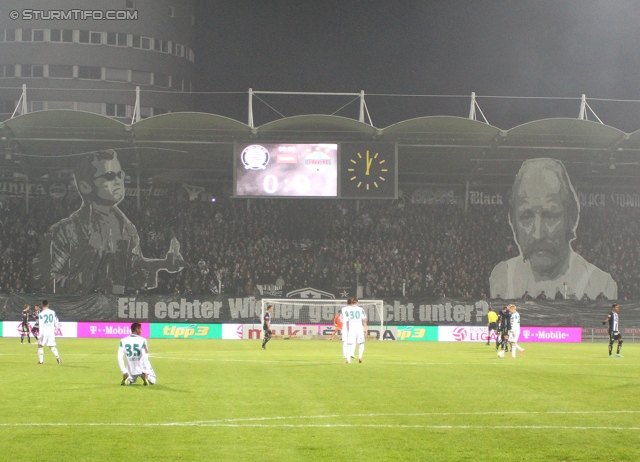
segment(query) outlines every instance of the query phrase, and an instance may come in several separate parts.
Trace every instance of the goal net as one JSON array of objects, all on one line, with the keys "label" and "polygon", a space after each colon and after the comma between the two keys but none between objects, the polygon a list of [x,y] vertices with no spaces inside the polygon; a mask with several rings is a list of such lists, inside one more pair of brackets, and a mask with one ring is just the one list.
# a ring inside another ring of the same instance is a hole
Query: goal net
[{"label": "goal net", "polygon": [[[347,305],[347,300],[325,299],[262,299],[261,314],[262,321],[268,305],[273,305],[273,312],[271,318],[272,329],[277,337],[281,336],[287,338],[319,338],[333,334],[333,319],[340,310]],[[382,341],[384,331],[383,300],[359,300],[358,305],[363,308],[366,314],[369,333],[374,335]],[[370,332],[374,330],[379,332]]]}]

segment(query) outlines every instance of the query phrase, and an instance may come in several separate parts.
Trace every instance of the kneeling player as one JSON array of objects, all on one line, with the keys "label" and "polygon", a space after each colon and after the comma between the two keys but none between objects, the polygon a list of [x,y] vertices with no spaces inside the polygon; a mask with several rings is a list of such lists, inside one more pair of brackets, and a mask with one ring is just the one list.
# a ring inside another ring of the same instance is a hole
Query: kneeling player
[{"label": "kneeling player", "polygon": [[[140,377],[144,386],[156,384],[156,376],[149,360],[147,343],[146,339],[141,336],[141,324],[136,322],[131,325],[131,334],[120,341],[118,352],[118,362],[123,375],[121,385],[125,386],[136,382],[138,377]],[[127,365],[125,366],[123,356],[127,357]]]}]

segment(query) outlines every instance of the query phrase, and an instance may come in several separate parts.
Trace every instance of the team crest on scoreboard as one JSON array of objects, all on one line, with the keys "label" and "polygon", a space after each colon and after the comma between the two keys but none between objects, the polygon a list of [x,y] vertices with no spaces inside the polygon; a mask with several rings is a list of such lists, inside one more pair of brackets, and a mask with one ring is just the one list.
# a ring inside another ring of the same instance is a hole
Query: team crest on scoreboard
[{"label": "team crest on scoreboard", "polygon": [[317,151],[310,154],[304,158],[304,164],[307,168],[318,172],[323,171],[327,168],[332,166],[332,158],[328,155],[319,151]]},{"label": "team crest on scoreboard", "polygon": [[243,150],[241,154],[241,160],[247,170],[264,170],[269,162],[270,156],[269,151],[264,147],[260,145],[250,145]]}]

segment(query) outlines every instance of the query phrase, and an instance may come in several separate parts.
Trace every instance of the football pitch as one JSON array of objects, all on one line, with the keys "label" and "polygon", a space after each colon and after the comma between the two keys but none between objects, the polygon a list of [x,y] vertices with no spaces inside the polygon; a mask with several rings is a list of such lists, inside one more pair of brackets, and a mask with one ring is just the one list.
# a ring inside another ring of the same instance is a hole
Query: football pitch
[{"label": "football pitch", "polygon": [[477,343],[367,342],[363,363],[343,364],[340,341],[271,341],[263,352],[258,341],[183,340],[150,340],[151,361],[158,378],[157,385],[146,387],[139,383],[126,387],[120,385],[121,376],[116,359],[118,340],[59,339],[57,344],[64,364],[58,365],[49,350],[45,349],[45,365],[37,365],[36,345],[20,345],[19,339],[0,338],[0,444],[3,460],[206,460],[283,461],[290,460],[583,461],[640,461],[640,346],[625,342],[622,358],[608,359],[606,344],[521,344],[526,350],[522,358],[498,358],[493,348]]}]

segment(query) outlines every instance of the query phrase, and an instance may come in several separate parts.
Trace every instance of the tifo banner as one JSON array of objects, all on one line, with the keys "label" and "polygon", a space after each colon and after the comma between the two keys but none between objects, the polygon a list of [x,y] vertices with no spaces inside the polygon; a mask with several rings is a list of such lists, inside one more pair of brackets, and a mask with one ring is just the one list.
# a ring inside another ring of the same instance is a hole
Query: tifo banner
[{"label": "tifo banner", "polygon": [[[160,323],[245,324],[254,323],[259,330],[261,323],[261,301],[249,297],[237,298],[209,295],[184,297],[176,296],[143,296],[121,297],[111,295],[93,294],[85,296],[73,296],[53,295],[48,298],[59,319],[65,321],[116,322],[131,323],[135,321]],[[383,325],[388,326],[433,326],[442,325],[469,326],[486,325],[489,307],[498,312],[507,302],[503,300],[443,299],[432,301],[415,299],[401,300],[386,299],[383,308]],[[541,326],[577,326],[585,328],[603,327],[601,323],[611,309],[611,301],[602,300],[589,302],[582,302],[575,300],[538,300],[534,301],[514,300],[522,319],[523,324]],[[330,307],[308,307],[303,302],[294,309],[278,309],[278,319],[283,324],[299,325],[304,324],[331,324],[336,308]],[[41,302],[41,297],[24,294],[0,295],[0,319],[6,321],[18,321],[25,304],[33,305]],[[640,302],[619,302],[621,326],[627,328],[640,327]],[[368,310],[368,320],[371,330],[381,323],[376,309]]]},{"label": "tifo banner", "polygon": [[177,338],[186,339],[190,338],[197,339],[222,339],[222,325],[218,324],[151,324],[150,333],[150,338]]},{"label": "tifo banner", "polygon": [[[78,338],[122,338],[128,336],[131,332],[130,327],[132,323],[126,323],[82,322],[78,322],[77,333]],[[148,338],[150,332],[148,323],[141,323],[141,335]]]},{"label": "tifo banner", "polygon": [[[55,334],[56,337],[67,338],[77,338],[77,322],[61,322],[60,327],[56,329]],[[2,337],[21,337],[21,322],[19,321],[2,322]],[[33,328],[33,323],[30,323],[30,328]]]}]

